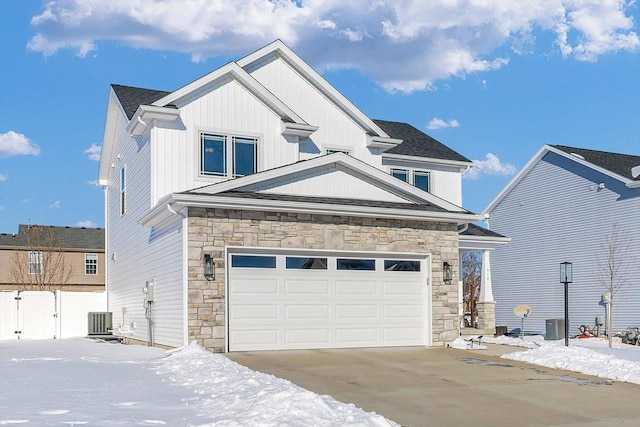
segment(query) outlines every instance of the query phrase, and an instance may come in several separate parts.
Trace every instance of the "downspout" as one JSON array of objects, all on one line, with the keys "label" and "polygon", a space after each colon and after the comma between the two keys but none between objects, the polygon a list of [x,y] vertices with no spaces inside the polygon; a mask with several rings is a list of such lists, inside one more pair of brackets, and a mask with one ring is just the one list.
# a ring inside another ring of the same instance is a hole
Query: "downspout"
[{"label": "downspout", "polygon": [[187,215],[182,212],[179,212],[174,209],[172,205],[173,204],[168,203],[167,206],[167,210],[171,213],[179,216],[183,219],[187,219]]}]

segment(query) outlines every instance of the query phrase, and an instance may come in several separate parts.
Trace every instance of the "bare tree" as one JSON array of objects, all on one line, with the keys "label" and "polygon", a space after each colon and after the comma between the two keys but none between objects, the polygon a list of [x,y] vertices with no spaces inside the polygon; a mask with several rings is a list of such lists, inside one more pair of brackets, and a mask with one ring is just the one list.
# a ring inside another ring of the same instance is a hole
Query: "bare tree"
[{"label": "bare tree", "polygon": [[476,326],[477,309],[476,304],[479,298],[481,281],[482,267],[482,252],[478,251],[474,252],[462,252],[462,269],[463,291],[463,300],[465,311],[470,313],[470,318],[468,325],[465,317],[465,326],[472,327]]},{"label": "bare tree", "polygon": [[631,265],[632,261],[628,258],[631,254],[631,243],[629,237],[622,232],[617,224],[613,224],[611,233],[606,236],[604,241],[601,245],[601,249],[600,254],[597,258],[596,269],[594,274],[599,284],[604,287],[608,300],[608,306],[606,328],[609,341],[609,347],[612,347],[612,318],[614,296],[623,288],[627,285],[627,276],[628,272],[627,265]]},{"label": "bare tree", "polygon": [[35,225],[31,226],[23,230],[26,243],[24,250],[16,250],[13,255],[13,260],[11,268],[11,274],[14,282],[21,291],[31,290],[36,291],[53,291],[61,289],[70,282],[73,270],[72,266],[66,256],[63,242],[58,239],[55,232],[55,228]]}]

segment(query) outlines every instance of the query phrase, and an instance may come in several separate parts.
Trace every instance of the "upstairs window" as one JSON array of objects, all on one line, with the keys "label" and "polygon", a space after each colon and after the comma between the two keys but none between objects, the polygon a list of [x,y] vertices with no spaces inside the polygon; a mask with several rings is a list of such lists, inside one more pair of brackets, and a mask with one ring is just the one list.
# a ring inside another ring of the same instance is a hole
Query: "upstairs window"
[{"label": "upstairs window", "polygon": [[257,172],[257,158],[258,138],[212,133],[200,133],[200,174],[204,176],[218,176],[232,178],[252,174]]},{"label": "upstairs window", "polygon": [[85,256],[85,275],[97,275],[98,273],[98,254],[96,253],[86,253]]},{"label": "upstairs window", "polygon": [[430,182],[430,171],[417,171],[417,170],[413,172],[413,185],[429,193],[431,189]]},{"label": "upstairs window", "polygon": [[409,170],[405,169],[400,169],[394,168],[390,170],[391,175],[405,182],[409,182]]},{"label": "upstairs window", "polygon": [[36,251],[29,251],[28,256],[28,271],[30,275],[42,274],[43,270],[42,252]]},{"label": "upstairs window", "polygon": [[427,192],[431,192],[431,175],[429,171],[423,170],[410,169],[396,168],[390,168],[390,174],[395,177]]}]

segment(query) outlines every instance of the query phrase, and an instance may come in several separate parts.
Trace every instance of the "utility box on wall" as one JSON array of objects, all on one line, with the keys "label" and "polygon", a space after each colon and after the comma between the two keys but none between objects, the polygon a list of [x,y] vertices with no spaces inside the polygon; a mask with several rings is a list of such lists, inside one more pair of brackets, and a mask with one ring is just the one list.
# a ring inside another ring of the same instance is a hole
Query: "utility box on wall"
[{"label": "utility box on wall", "polygon": [[559,340],[564,338],[565,334],[565,323],[564,319],[546,319],[546,329],[545,340]]}]

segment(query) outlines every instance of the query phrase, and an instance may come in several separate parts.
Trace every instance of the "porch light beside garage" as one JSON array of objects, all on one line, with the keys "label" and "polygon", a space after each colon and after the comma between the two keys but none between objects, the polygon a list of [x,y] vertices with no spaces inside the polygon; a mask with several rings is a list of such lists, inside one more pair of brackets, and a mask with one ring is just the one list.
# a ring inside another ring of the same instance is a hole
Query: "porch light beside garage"
[{"label": "porch light beside garage", "polygon": [[446,261],[444,262],[443,263],[443,280],[447,285],[451,284],[452,280],[452,265]]},{"label": "porch light beside garage", "polygon": [[214,279],[215,277],[215,265],[213,259],[210,254],[206,253],[205,255],[204,253],[204,273],[206,280],[210,281]]}]

